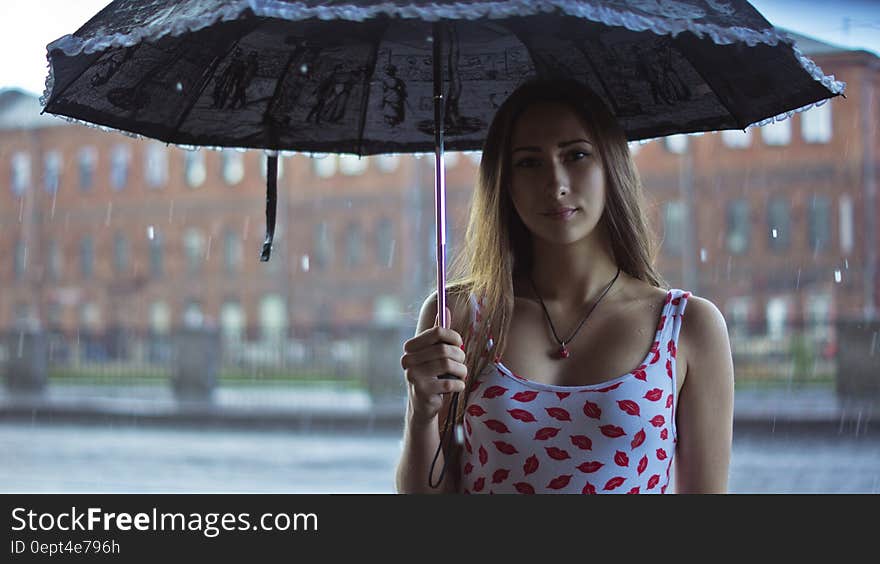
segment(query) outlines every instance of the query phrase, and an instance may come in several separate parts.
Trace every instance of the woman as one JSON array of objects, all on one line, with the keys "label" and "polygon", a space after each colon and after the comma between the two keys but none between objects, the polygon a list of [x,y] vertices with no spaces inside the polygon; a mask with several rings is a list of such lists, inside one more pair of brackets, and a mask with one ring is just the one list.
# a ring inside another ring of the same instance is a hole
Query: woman
[{"label": "woman", "polygon": [[[415,336],[405,343],[402,359],[409,394],[403,450],[396,478],[399,493],[664,493],[670,485],[675,493],[726,493],[732,436],[733,366],[725,320],[713,303],[684,291],[663,289],[663,281],[652,265],[654,249],[643,214],[641,186],[622,129],[602,101],[583,85],[570,81],[536,81],[522,85],[500,107],[487,133],[463,252],[452,266],[448,288],[451,328],[438,327],[436,292],[423,303]],[[455,392],[460,393],[453,416],[459,440],[440,442]]]}]

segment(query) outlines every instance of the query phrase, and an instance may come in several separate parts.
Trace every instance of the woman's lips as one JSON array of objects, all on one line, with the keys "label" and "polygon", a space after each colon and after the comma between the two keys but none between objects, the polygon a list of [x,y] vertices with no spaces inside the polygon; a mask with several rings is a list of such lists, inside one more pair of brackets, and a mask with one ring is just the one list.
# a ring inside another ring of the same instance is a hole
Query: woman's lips
[{"label": "woman's lips", "polygon": [[543,214],[548,218],[556,220],[568,220],[579,210],[575,209],[571,209],[563,212],[557,213]]}]

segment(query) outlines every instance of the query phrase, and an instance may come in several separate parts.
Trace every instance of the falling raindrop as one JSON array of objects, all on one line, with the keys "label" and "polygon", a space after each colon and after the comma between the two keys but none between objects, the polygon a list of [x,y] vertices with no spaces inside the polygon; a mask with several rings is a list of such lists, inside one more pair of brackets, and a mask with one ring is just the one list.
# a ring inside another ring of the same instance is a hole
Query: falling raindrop
[{"label": "falling raindrop", "polygon": [[23,355],[23,351],[24,331],[20,329],[19,336],[17,350],[17,358],[21,358]]},{"label": "falling raindrop", "polygon": [[209,261],[211,249],[213,236],[209,236],[208,238],[206,252],[205,257],[205,261]]},{"label": "falling raindrop", "polygon": [[801,274],[801,268],[798,268],[797,274],[796,285],[796,289],[799,289],[799,286]]},{"label": "falling raindrop", "polygon": [[777,229],[773,228],[775,229],[772,229],[771,235],[773,239],[777,239],[778,237]]},{"label": "falling raindrop", "polygon": [[308,65],[306,64],[302,64],[299,69],[301,74],[306,74],[308,71]]},{"label": "falling raindrop", "polygon": [[431,43],[433,43],[433,36],[430,35],[426,37],[426,42]]},{"label": "falling raindrop", "polygon": [[844,264],[845,262],[845,269],[848,270],[848,259],[845,259]]},{"label": "falling raindrop", "polygon": [[391,241],[388,259],[386,266],[388,269],[392,268],[393,260],[395,252],[396,243],[396,239],[392,239]]},{"label": "falling raindrop", "polygon": [[22,223],[23,217],[23,207],[24,197],[23,197],[18,200],[20,201],[18,219],[19,223]]},{"label": "falling raindrop", "polygon": [[308,254],[306,254],[301,257],[300,265],[301,263],[301,268],[304,272],[308,272],[310,268],[310,259]]},{"label": "falling raindrop", "polygon": [[352,207],[352,202],[350,199],[346,201],[346,207],[349,209],[353,208]]},{"label": "falling raindrop", "polygon": [[169,209],[168,222],[172,223],[173,219],[174,207],[174,200],[170,201]]},{"label": "falling raindrop", "polygon": [[841,271],[837,268],[834,272],[834,278],[836,283],[840,283],[842,278]]},{"label": "falling raindrop", "polygon": [[705,263],[707,261],[708,255],[707,251],[705,248],[701,248],[700,251],[700,258],[701,262]]},{"label": "falling raindrop", "polygon": [[183,90],[183,86],[181,82],[177,82],[175,88],[177,92],[182,92]]},{"label": "falling raindrop", "polygon": [[149,240],[153,240],[155,236],[155,232],[154,227],[155,226],[151,225],[147,227],[147,236]]},{"label": "falling raindrop", "polygon": [[878,335],[880,335],[880,332],[875,331],[872,336],[872,340],[870,352],[870,356],[874,356],[876,349],[877,351],[878,341]]},{"label": "falling raindrop", "polygon": [[105,226],[109,226],[110,224],[111,217],[112,213],[112,202],[108,202],[108,205],[105,220]]},{"label": "falling raindrop", "polygon": [[55,212],[56,208],[57,194],[57,190],[53,193],[52,202],[50,214],[50,219],[54,219]]}]

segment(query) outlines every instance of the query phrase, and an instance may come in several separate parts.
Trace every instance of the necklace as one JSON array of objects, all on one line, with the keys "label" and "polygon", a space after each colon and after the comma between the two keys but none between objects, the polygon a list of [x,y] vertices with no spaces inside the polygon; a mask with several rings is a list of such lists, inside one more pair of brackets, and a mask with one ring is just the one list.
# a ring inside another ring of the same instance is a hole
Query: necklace
[{"label": "necklace", "polygon": [[608,285],[581,321],[569,338],[564,340],[559,338],[556,332],[548,311],[529,273],[529,280],[536,295],[537,295],[555,339],[560,346],[558,353],[560,359],[569,358],[570,352],[565,343],[570,343],[590,315],[617,279],[620,272],[620,268],[618,268],[616,275]]}]

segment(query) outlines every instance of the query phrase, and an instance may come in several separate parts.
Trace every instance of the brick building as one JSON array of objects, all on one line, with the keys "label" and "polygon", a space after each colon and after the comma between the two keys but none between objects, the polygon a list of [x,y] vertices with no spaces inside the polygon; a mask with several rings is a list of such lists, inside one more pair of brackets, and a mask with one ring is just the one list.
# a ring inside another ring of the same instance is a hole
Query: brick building
[{"label": "brick building", "polygon": [[[435,285],[432,157],[282,157],[275,251],[269,263],[258,262],[265,224],[264,156],[258,151],[189,151],[39,116],[38,100],[20,91],[0,92],[0,330],[19,324],[37,324],[67,333],[166,333],[179,325],[217,325],[232,339],[306,335],[318,329],[341,335],[365,326],[413,324],[422,299]],[[846,97],[779,123],[746,131],[672,137],[632,147],[651,205],[651,220],[664,244],[658,266],[671,285],[689,289],[718,303],[735,333],[780,335],[793,320],[876,317],[880,290],[877,265],[878,90],[880,59],[866,52],[840,49],[802,37],[798,44],[824,71],[847,83]],[[450,258],[462,238],[476,164],[474,155],[449,154],[448,199]]]}]

